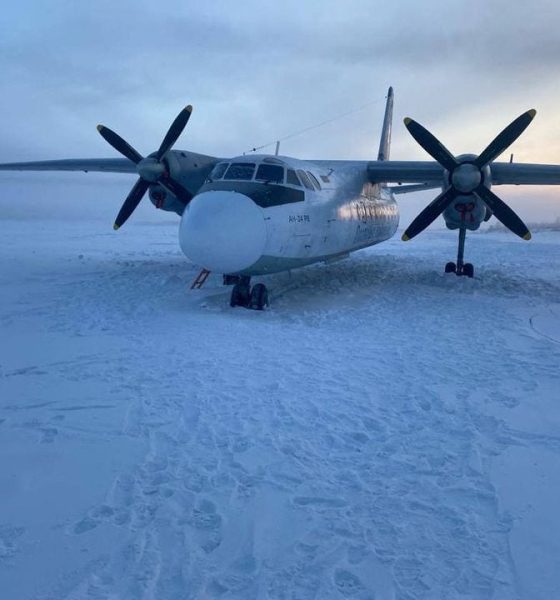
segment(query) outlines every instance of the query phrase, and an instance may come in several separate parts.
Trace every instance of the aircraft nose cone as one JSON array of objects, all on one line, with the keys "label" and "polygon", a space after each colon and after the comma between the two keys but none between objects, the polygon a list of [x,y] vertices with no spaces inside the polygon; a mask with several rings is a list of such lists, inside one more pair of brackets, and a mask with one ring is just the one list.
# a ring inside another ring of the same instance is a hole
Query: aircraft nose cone
[{"label": "aircraft nose cone", "polygon": [[195,196],[184,211],[180,227],[180,244],[184,254],[196,264],[216,273],[235,273],[250,267],[262,256],[266,241],[266,226],[261,209],[248,197],[240,193],[229,191],[208,191]]}]

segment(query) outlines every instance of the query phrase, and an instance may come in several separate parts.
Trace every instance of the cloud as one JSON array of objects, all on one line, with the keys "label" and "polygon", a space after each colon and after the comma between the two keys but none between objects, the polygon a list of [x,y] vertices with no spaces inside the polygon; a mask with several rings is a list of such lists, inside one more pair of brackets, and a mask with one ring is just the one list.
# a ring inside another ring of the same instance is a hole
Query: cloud
[{"label": "cloud", "polygon": [[0,66],[4,82],[0,105],[0,161],[87,156],[114,156],[113,152],[94,130],[98,121],[113,127],[144,154],[156,148],[173,118],[184,104],[193,103],[196,111],[178,146],[216,155],[236,154],[371,102],[368,108],[283,143],[282,151],[304,157],[343,158],[372,158],[377,147],[385,92],[391,83],[396,89],[394,158],[426,158],[401,125],[402,116],[411,115],[436,132],[457,152],[478,151],[517,114],[535,105],[540,115],[516,146],[516,154],[528,160],[560,160],[556,131],[560,130],[557,102],[560,77],[560,39],[556,30],[560,15],[560,6],[548,0],[523,5],[497,0],[482,3],[402,0],[395,4],[370,0],[279,2],[248,0],[241,2],[168,0],[163,6],[143,0],[74,4],[64,0],[46,5],[39,0],[22,0],[5,7],[0,32]]}]

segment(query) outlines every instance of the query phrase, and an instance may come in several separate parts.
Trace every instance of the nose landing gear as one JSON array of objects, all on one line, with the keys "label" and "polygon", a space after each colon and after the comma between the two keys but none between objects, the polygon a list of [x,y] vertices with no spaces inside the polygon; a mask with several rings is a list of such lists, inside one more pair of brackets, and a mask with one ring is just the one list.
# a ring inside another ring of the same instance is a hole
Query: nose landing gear
[{"label": "nose landing gear", "polygon": [[470,263],[463,263],[465,241],[466,237],[466,227],[462,226],[459,231],[459,239],[457,263],[452,262],[448,262],[445,267],[445,273],[454,273],[458,276],[463,275],[473,279],[474,274],[474,266]]},{"label": "nose landing gear", "polygon": [[224,277],[224,284],[230,284],[235,281],[231,294],[230,303],[230,307],[241,306],[255,310],[263,310],[265,306],[269,306],[267,287],[261,283],[255,284],[251,289],[250,282],[250,277],[246,276],[241,276],[234,278],[226,274]]}]

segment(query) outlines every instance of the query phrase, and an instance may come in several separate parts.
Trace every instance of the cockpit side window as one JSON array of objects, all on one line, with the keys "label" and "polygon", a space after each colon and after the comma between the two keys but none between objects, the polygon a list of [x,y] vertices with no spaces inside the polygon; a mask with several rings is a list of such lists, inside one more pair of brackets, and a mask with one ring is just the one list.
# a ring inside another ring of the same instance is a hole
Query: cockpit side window
[{"label": "cockpit side window", "polygon": [[302,170],[298,170],[297,173],[300,179],[303,184],[307,189],[314,190],[314,188],[308,177],[304,171]]},{"label": "cockpit side window", "polygon": [[273,183],[280,184],[284,183],[284,169],[282,166],[267,164],[262,164],[258,167],[255,179],[257,181],[263,181],[267,183]]},{"label": "cockpit side window", "polygon": [[301,183],[298,178],[296,172],[292,169],[288,169],[287,172],[287,184],[293,185],[296,186],[301,187]]},{"label": "cockpit side window", "polygon": [[224,179],[235,180],[251,180],[253,176],[255,169],[255,163],[232,163],[225,174]]},{"label": "cockpit side window", "polygon": [[213,169],[210,174],[209,176],[209,180],[214,181],[222,178],[225,172],[229,165],[229,163],[218,163]]},{"label": "cockpit side window", "polygon": [[319,182],[315,176],[310,172],[308,171],[307,173],[310,178],[315,185],[317,189],[317,190],[321,190],[321,186]]}]

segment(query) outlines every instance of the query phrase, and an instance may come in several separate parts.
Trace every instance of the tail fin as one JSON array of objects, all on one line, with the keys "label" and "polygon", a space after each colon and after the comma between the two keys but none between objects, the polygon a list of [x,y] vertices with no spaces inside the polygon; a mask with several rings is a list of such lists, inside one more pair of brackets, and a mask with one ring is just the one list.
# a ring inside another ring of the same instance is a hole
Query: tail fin
[{"label": "tail fin", "polygon": [[389,87],[388,91],[387,100],[380,143],[378,157],[377,161],[389,160],[392,127],[393,103],[394,96],[392,87]]}]

